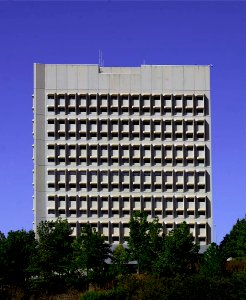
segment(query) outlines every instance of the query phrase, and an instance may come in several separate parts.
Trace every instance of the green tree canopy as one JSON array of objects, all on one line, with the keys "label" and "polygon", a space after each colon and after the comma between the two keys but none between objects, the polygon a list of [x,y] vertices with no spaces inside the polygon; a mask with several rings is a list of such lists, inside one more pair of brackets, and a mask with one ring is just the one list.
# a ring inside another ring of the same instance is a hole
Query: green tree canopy
[{"label": "green tree canopy", "polygon": [[110,249],[110,245],[106,243],[104,237],[88,224],[86,224],[81,231],[81,235],[75,240],[73,244],[74,252],[74,259],[76,268],[83,271],[83,273],[87,276],[88,280],[96,281],[100,280],[105,269],[105,260],[109,258],[111,253]]},{"label": "green tree canopy", "polygon": [[242,220],[238,219],[236,223],[231,230],[230,233],[225,236],[220,245],[220,249],[223,257],[224,259],[225,260],[231,257],[233,258],[242,257],[246,258],[246,215]]},{"label": "green tree canopy", "polygon": [[163,241],[162,250],[159,256],[155,266],[156,266],[155,270],[157,274],[162,275],[166,275],[185,274],[189,273],[193,270],[195,261],[197,261],[199,248],[193,241],[193,236],[189,231],[189,227],[184,221],[179,227],[172,230],[165,237]]},{"label": "green tree canopy", "polygon": [[152,222],[148,222],[147,217],[147,213],[143,212],[135,212],[130,220],[129,225],[130,232],[129,233],[128,243],[130,260],[137,260],[138,270],[139,273],[147,271],[150,271],[153,265],[154,260],[158,255],[161,248],[162,238],[160,235],[161,231],[161,225],[158,219],[154,219]]},{"label": "green tree canopy", "polygon": [[203,255],[201,261],[201,273],[209,277],[220,276],[222,271],[222,261],[221,254],[219,248],[215,243],[211,243],[208,248]]},{"label": "green tree canopy", "polygon": [[116,274],[123,274],[127,272],[127,270],[126,266],[128,262],[128,252],[121,243],[120,245],[117,245],[112,254],[111,260]]},{"label": "green tree canopy", "polygon": [[72,238],[71,236],[72,230],[71,230],[67,220],[58,219],[55,221],[45,221],[40,223],[37,228],[38,241],[38,245],[37,250],[38,251],[36,260],[34,264],[38,273],[42,276],[48,278],[56,273],[61,275],[69,272],[71,263],[72,247]]},{"label": "green tree canopy", "polygon": [[35,235],[33,231],[17,230],[19,231],[10,231],[6,237],[2,234],[0,234],[0,282],[7,284],[12,284],[18,286],[23,286],[27,282],[29,275],[28,269],[32,255],[35,253],[36,249],[37,243],[35,239]]}]

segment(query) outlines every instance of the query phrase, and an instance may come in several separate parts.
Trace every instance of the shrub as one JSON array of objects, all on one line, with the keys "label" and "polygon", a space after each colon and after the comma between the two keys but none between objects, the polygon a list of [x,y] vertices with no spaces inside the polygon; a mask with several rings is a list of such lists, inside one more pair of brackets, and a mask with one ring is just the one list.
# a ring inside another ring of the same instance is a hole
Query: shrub
[{"label": "shrub", "polygon": [[126,298],[126,294],[124,289],[120,288],[115,288],[115,289],[104,291],[91,291],[87,292],[81,296],[80,300],[125,300]]}]

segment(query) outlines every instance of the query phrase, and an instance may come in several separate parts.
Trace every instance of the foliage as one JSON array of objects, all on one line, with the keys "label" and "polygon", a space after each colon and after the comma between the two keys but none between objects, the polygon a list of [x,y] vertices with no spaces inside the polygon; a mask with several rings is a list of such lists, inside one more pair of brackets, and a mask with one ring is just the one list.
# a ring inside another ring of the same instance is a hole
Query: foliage
[{"label": "foliage", "polygon": [[[72,238],[70,227],[67,220],[62,220],[41,222],[37,231],[38,239],[35,240],[34,231],[10,231],[6,237],[0,231],[0,299],[25,299],[33,297],[39,298],[49,294],[53,294],[74,290],[85,291],[89,287],[109,289],[105,290],[86,292],[81,299],[153,299],[175,300],[216,299],[246,299],[245,220],[238,220],[219,247],[212,242],[200,260],[200,269],[195,272],[194,268],[197,266],[198,246],[193,243],[193,238],[186,223],[181,224],[167,235],[163,235],[158,219],[149,222],[145,213],[138,212],[134,214],[129,223],[130,233],[128,249],[119,244],[111,255],[110,246],[99,233],[88,224],[82,229],[81,234],[78,238]],[[135,272],[135,265],[127,263],[129,259],[137,261],[140,274],[129,274]],[[105,261],[111,256],[113,265],[109,266]],[[229,255],[237,257],[230,261],[225,261]]]},{"label": "foliage", "polygon": [[201,273],[207,276],[213,277],[214,276],[220,276],[222,272],[222,260],[219,248],[215,243],[212,243],[205,252],[201,260]]},{"label": "foliage", "polygon": [[238,219],[236,223],[233,227],[229,234],[226,235],[220,245],[220,249],[223,257],[224,259],[225,260],[231,257],[233,258],[240,257],[245,257],[246,259],[246,215],[244,218],[240,220]]},{"label": "foliage", "polygon": [[115,289],[104,291],[90,291],[81,296],[80,300],[125,300],[126,298],[126,293],[124,289],[120,288],[115,288]]},{"label": "foliage", "polygon": [[40,274],[45,277],[48,277],[52,274],[56,273],[60,275],[65,274],[69,272],[71,257],[71,249],[72,241],[71,234],[72,232],[69,225],[67,220],[56,219],[58,220],[54,221],[47,221],[41,222],[37,228],[38,240],[38,261],[36,261],[39,273]]},{"label": "foliage", "polygon": [[29,273],[33,276],[29,286],[29,289],[34,292],[41,291],[45,293],[52,291],[63,291],[66,287],[66,278],[72,277],[71,271],[72,251],[72,243],[71,230],[67,220],[62,220],[59,218],[55,221],[45,221],[40,223],[37,228],[38,243],[35,255],[32,256],[32,260],[29,267]]},{"label": "foliage", "polygon": [[160,253],[155,265],[155,270],[158,275],[164,275],[187,274],[191,273],[194,269],[195,263],[197,261],[199,248],[193,241],[193,236],[190,234],[188,225],[184,222],[177,228],[172,230],[165,238],[163,242],[162,250]]},{"label": "foliage", "polygon": [[184,300],[208,300],[206,299],[215,300],[225,300],[246,299],[246,284],[245,286],[246,273],[242,274],[239,273],[235,276],[228,278],[211,278],[195,274],[191,276],[182,276],[178,275],[174,277],[158,277],[151,275],[142,274],[138,275],[136,274],[122,277],[121,281],[119,283],[119,287],[125,291],[126,297],[125,299],[144,300],[177,300],[175,299]]},{"label": "foliage", "polygon": [[119,274],[125,274],[127,271],[128,257],[128,253],[126,249],[124,248],[122,244],[118,244],[112,254],[111,261],[116,275]]},{"label": "foliage", "polygon": [[32,256],[35,251],[37,243],[35,239],[35,235],[33,231],[17,230],[19,231],[10,231],[6,238],[1,233],[0,244],[0,282],[7,284],[12,284],[18,286],[24,286],[28,280],[29,276],[28,269],[30,262]]},{"label": "foliage", "polygon": [[146,271],[150,271],[153,265],[154,258],[157,256],[161,248],[162,236],[160,238],[161,226],[157,219],[155,219],[151,222],[147,222],[147,213],[143,212],[135,212],[129,223],[129,227],[130,231],[128,241],[129,252],[129,256],[130,260],[136,260],[138,267],[138,273],[144,272]]},{"label": "foliage", "polygon": [[6,239],[4,234],[0,231],[0,283],[3,282],[4,276],[5,261],[5,239]]},{"label": "foliage", "polygon": [[224,268],[226,273],[230,274],[237,273],[241,273],[245,272],[246,274],[246,259],[237,259],[235,260],[229,261],[225,263]]},{"label": "foliage", "polygon": [[106,243],[104,237],[99,234],[96,230],[91,228],[90,224],[86,224],[82,229],[81,234],[73,243],[75,267],[79,270],[82,270],[84,275],[86,275],[89,280],[96,281],[100,281],[100,279],[105,270],[105,260],[109,258],[111,253],[110,249],[110,245]]}]

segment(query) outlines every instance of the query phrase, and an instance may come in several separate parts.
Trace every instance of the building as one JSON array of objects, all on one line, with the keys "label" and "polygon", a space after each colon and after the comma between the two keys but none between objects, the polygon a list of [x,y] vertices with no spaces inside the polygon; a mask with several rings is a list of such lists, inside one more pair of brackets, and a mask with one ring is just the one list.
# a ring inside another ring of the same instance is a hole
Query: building
[{"label": "building", "polygon": [[68,65],[34,64],[34,95],[33,100],[34,120],[33,124],[34,144],[34,229],[41,220],[52,220],[58,217],[67,218],[72,227],[75,235],[79,234],[81,226],[88,222],[104,234],[108,241],[112,243],[124,242],[124,238],[129,234],[128,223],[133,212],[137,210],[146,211],[152,218],[157,216],[167,232],[185,220],[188,224],[196,242],[205,245],[211,242],[212,221],[211,174],[210,90],[210,66],[166,66],[144,65],[140,67],[103,67],[96,65]]}]

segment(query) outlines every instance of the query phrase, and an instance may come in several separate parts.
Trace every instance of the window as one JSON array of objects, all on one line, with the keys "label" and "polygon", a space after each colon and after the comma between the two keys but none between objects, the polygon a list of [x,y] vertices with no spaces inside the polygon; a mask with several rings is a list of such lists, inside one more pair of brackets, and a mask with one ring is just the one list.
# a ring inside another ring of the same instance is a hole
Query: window
[{"label": "window", "polygon": [[107,189],[108,191],[108,183],[109,185],[108,178],[108,171],[101,171],[100,174],[100,181],[101,189],[104,190],[102,189]]},{"label": "window", "polygon": [[69,113],[77,111],[76,110],[76,96],[74,94],[70,94],[68,97],[68,107]]},{"label": "window", "polygon": [[132,174],[132,187],[133,191],[140,191],[141,185],[141,175],[140,171],[133,171]]},{"label": "window", "polygon": [[101,138],[108,137],[108,121],[106,120],[101,120],[100,123],[100,132]]},{"label": "window", "polygon": [[89,104],[90,102],[89,108],[90,112],[97,112],[98,101],[97,96],[98,95],[92,94],[90,96],[89,94],[90,100]]},{"label": "window", "polygon": [[176,95],[175,98],[175,102],[174,111],[176,115],[182,115],[183,111],[183,96],[179,95]]},{"label": "window", "polygon": [[173,176],[172,172],[166,172],[165,175],[165,187],[168,192],[168,190],[171,191],[173,190]]},{"label": "window", "polygon": [[90,137],[97,137],[98,131],[97,124],[97,120],[90,120],[90,128],[89,126],[90,130],[89,128],[90,132]]},{"label": "window", "polygon": [[119,150],[118,145],[112,145],[111,148],[110,158],[111,160],[111,164],[118,164],[119,158]]},{"label": "window", "polygon": [[128,171],[122,171],[121,174],[121,182],[122,190],[129,190],[130,186],[130,176]]},{"label": "window", "polygon": [[164,123],[164,129],[163,127],[164,137],[165,139],[170,140],[172,139],[172,121],[170,120],[165,120]]},{"label": "window", "polygon": [[108,110],[108,95],[101,95],[100,98],[100,108],[101,112],[107,112]]},{"label": "window", "polygon": [[131,99],[131,103],[132,107],[131,106],[132,113],[134,113],[139,112],[140,104],[140,95],[132,95]]},{"label": "window", "polygon": [[144,190],[146,191],[147,190],[151,190],[152,184],[152,176],[151,172],[144,172],[143,177]]},{"label": "window", "polygon": [[122,138],[127,137],[129,137],[130,130],[129,125],[129,120],[122,120],[121,123],[121,134]]},{"label": "window", "polygon": [[49,94],[47,97],[47,103],[46,101],[47,105],[47,108],[48,112],[54,112],[55,110],[55,95],[53,94]]},{"label": "window", "polygon": [[164,114],[169,115],[173,114],[172,113],[172,96],[170,95],[164,95],[163,99],[164,101]]},{"label": "window", "polygon": [[105,163],[109,162],[108,161],[108,146],[106,145],[101,145],[100,148],[100,160],[102,164]]},{"label": "window", "polygon": [[153,95],[153,109],[155,115],[157,113],[160,114],[162,109],[162,105],[161,101],[162,103],[161,95]]},{"label": "window", "polygon": [[151,146],[144,145],[143,147],[142,145],[142,152],[143,164],[150,164],[151,162]]},{"label": "window", "polygon": [[111,135],[112,139],[114,137],[118,137],[119,133],[119,131],[118,120],[111,120],[110,126],[111,128]]},{"label": "window", "polygon": [[194,147],[191,145],[188,146],[187,145],[185,150],[186,156],[186,164],[189,165],[193,165],[194,163]]},{"label": "window", "polygon": [[164,151],[164,156],[165,164],[170,165],[172,165],[173,156],[173,152],[172,147],[171,145],[167,145],[169,146],[165,146]]},{"label": "window", "polygon": [[124,112],[128,112],[129,106],[129,95],[122,95],[121,98],[121,111]]}]

